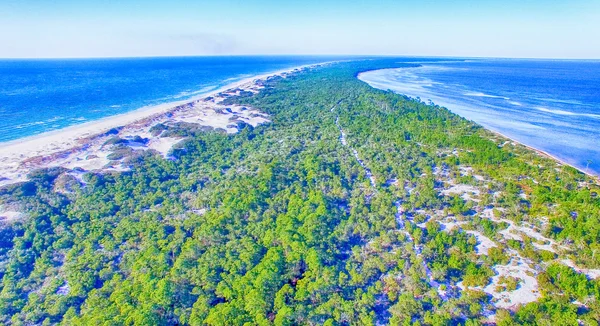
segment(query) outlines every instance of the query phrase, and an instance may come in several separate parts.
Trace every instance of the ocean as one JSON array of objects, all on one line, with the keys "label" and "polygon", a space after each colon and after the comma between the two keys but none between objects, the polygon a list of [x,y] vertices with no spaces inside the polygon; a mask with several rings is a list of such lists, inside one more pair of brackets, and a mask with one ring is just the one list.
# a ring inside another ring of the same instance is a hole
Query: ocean
[{"label": "ocean", "polygon": [[219,57],[178,57],[144,58],[11,60],[0,60],[0,143],[35,135],[151,106],[193,98],[249,77],[298,66],[335,60],[339,58],[320,56],[223,56]]},{"label": "ocean", "polygon": [[492,130],[496,131],[527,145],[546,152],[559,159],[589,173],[600,175],[600,61],[489,59],[435,59],[421,60],[413,58],[401,58],[397,63],[415,63],[419,67],[377,70],[363,73],[358,77],[374,87],[395,92],[446,107],[453,112]]},{"label": "ocean", "polygon": [[[393,91],[444,106],[457,114],[532,147],[542,150],[585,171],[600,175],[600,61],[579,61],[484,59],[387,58],[380,58],[384,63],[415,64],[419,67],[377,70],[363,73],[358,77],[374,87]],[[193,98],[249,77],[303,65],[356,57],[307,56],[229,56],[225,57],[189,57],[31,60],[0,60],[0,143],[19,139],[151,106]]]}]

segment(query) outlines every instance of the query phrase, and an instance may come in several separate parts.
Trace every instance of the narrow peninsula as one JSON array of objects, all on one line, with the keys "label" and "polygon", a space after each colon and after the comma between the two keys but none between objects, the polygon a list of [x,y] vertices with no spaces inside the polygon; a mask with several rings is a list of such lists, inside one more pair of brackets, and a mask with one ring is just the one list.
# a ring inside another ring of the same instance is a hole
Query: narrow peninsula
[{"label": "narrow peninsula", "polygon": [[600,187],[597,179],[471,122],[442,107],[371,87],[356,77],[363,71],[403,66],[390,58],[315,65],[257,79],[215,94],[115,125],[107,124],[101,134],[77,134],[49,151],[44,145],[28,157],[16,147],[2,152],[3,167],[0,194],[0,324],[125,325],[410,325],[552,324],[557,325],[596,325],[600,314]]}]

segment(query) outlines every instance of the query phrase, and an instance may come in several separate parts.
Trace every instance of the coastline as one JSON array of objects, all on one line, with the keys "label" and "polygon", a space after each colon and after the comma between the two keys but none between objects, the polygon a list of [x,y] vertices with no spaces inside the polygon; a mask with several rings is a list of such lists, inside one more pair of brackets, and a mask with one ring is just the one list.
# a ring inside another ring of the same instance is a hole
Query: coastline
[{"label": "coastline", "polygon": [[521,142],[502,133],[485,127],[477,124],[486,130],[500,137],[519,145],[524,147],[531,151],[536,152],[538,155],[546,157],[555,161],[560,164],[564,165],[569,166],[586,175],[590,177],[596,181],[596,183],[600,184],[600,176],[589,172],[584,171],[583,169],[576,166],[545,151],[526,144]]},{"label": "coastline", "polygon": [[[158,124],[188,123],[232,133],[238,130],[232,123],[244,122],[253,126],[269,121],[268,116],[254,108],[224,106],[219,103],[229,96],[236,95],[238,91],[248,91],[256,93],[262,88],[261,81],[276,77],[284,77],[288,74],[301,71],[305,69],[331,64],[340,61],[330,61],[298,66],[244,78],[208,92],[183,100],[168,102],[153,106],[144,107],[120,114],[40,134],[0,143],[0,186],[26,181],[28,173],[38,168],[61,167],[79,171],[73,175],[80,179],[82,171],[112,170],[117,171],[128,170],[124,160],[114,160],[109,157],[115,149],[105,148],[106,141],[114,137],[128,139],[123,143],[134,150],[149,149],[154,150],[166,157],[175,144],[181,141],[183,137],[156,135],[151,132],[151,128]],[[598,175],[588,172],[549,153],[519,141],[502,133],[472,121],[491,133],[517,144],[564,165],[570,166],[590,177],[600,184],[600,179]],[[135,139],[144,139],[143,144]],[[361,72],[355,77],[360,80]],[[417,98],[403,94],[413,99]]]},{"label": "coastline", "polygon": [[321,65],[334,63],[338,61],[331,61],[320,63],[297,66],[290,68],[244,78],[238,81],[228,84],[217,89],[182,100],[167,102],[161,104],[143,107],[126,112],[70,126],[63,128],[4,142],[0,142],[0,156],[9,148],[16,146],[25,146],[32,145],[45,138],[64,136],[88,137],[125,125],[130,124],[153,115],[165,113],[179,106],[207,98],[226,91],[260,80],[303,69]]},{"label": "coastline", "polygon": [[[253,108],[223,106],[219,102],[240,91],[258,92],[262,87],[261,82],[276,77],[285,77],[289,74],[315,67],[331,64],[338,61],[329,61],[320,63],[303,65],[252,76],[236,81],[214,90],[184,100],[168,102],[154,106],[144,107],[120,114],[40,134],[0,143],[0,186],[26,181],[28,173],[38,168],[62,167],[79,171],[116,170],[125,170],[120,161],[110,160],[111,149],[106,149],[105,141],[116,136],[129,139],[129,147],[135,150],[152,149],[166,157],[171,147],[184,138],[181,137],[161,137],[150,132],[152,127],[160,123],[183,123],[196,124],[203,127],[222,130],[228,133],[238,132],[232,124],[242,122],[255,126],[269,121],[266,115]],[[143,144],[133,140],[136,136],[144,140]]]},{"label": "coastline", "polygon": [[[443,105],[438,106],[443,107],[450,111],[454,114],[458,115],[481,127],[487,131],[491,133],[506,139],[512,142],[520,145],[530,150],[535,152],[539,155],[544,156],[553,160],[560,164],[569,166],[573,168],[587,176],[595,180],[596,183],[600,184],[600,174],[589,172],[584,169],[557,157],[543,150],[530,145],[526,144],[507,135],[503,133],[490,128],[470,119],[469,117],[463,116],[459,114],[454,112]],[[361,74],[366,73],[373,71],[384,70],[393,70],[397,68],[386,68],[384,69],[380,69],[364,71],[357,74],[356,78],[364,82],[371,87],[373,87],[366,81],[360,78]],[[408,94],[401,93],[389,90],[398,94],[406,96],[414,100],[419,100],[425,103],[425,101],[416,96],[412,96]],[[431,102],[434,104],[436,102]]]}]

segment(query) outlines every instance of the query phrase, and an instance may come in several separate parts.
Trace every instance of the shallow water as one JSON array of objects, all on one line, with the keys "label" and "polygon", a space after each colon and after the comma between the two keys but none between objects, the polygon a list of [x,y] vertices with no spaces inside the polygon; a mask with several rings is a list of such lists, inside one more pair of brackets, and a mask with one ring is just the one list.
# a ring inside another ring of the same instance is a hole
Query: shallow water
[{"label": "shallow water", "polygon": [[600,61],[507,60],[491,59],[476,59],[478,60],[436,61],[421,62],[419,67],[377,70],[361,74],[359,78],[376,88],[393,91],[443,106],[464,117],[525,144],[544,151],[583,170],[600,175]]},{"label": "shallow water", "polygon": [[0,143],[67,127],[69,126],[128,112],[139,108],[188,99],[217,89],[248,77],[303,65],[328,61],[336,59],[331,57],[299,56],[230,56],[224,57],[123,58],[101,59],[36,60],[0,60]]}]

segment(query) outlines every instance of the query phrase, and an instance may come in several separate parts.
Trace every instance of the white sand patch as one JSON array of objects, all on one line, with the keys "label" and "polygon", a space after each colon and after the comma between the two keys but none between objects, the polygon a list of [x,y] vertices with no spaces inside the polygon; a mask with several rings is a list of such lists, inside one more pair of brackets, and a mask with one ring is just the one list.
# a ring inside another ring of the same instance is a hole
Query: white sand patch
[{"label": "white sand patch", "polygon": [[336,124],[339,128],[340,132],[340,141],[342,145],[347,146],[346,134],[342,128],[340,127],[339,122],[339,117],[340,116],[336,117]]},{"label": "white sand patch", "polygon": [[448,178],[450,174],[450,172],[447,166],[445,164],[440,168],[439,166],[435,166],[433,169],[433,175],[444,178]]},{"label": "white sand patch", "polygon": [[589,269],[581,268],[577,267],[573,261],[567,259],[563,259],[562,261],[561,259],[561,263],[572,268],[577,272],[585,274],[588,278],[593,279],[595,279],[600,278],[600,269]]},{"label": "white sand patch", "polygon": [[[106,141],[114,137],[130,140],[125,144],[134,150],[155,150],[165,157],[174,144],[182,140],[178,138],[153,136],[149,129],[160,123],[170,125],[180,122],[186,122],[217,129],[222,129],[229,133],[237,132],[239,123],[245,123],[255,127],[263,123],[269,122],[268,116],[253,108],[238,106],[222,105],[223,100],[245,91],[255,93],[264,88],[263,81],[275,77],[287,77],[289,73],[300,71],[306,67],[300,67],[249,78],[191,100],[175,102],[138,110],[124,114],[51,132],[36,136],[0,144],[0,186],[28,180],[26,174],[36,169],[54,167],[64,167],[68,169],[80,168],[84,171],[123,171],[128,169],[122,162],[108,159],[114,148],[110,146],[102,146]],[[143,141],[134,141],[138,135]],[[374,183],[374,178],[370,174],[369,179]],[[310,65],[319,66],[324,64]]]},{"label": "white sand patch", "polygon": [[480,181],[485,181],[486,179],[485,177],[473,173],[474,169],[472,167],[466,166],[460,166],[459,168],[462,176],[471,176],[477,180]]},{"label": "white sand patch", "polygon": [[[339,140],[342,145],[350,148],[356,160],[363,169],[373,188],[376,188],[376,180],[370,169],[366,165],[363,160],[360,159],[358,152],[347,143],[346,134],[341,125],[339,121],[339,116],[336,116],[335,123],[340,132]],[[329,112],[334,112],[337,106],[337,104],[331,108]]]},{"label": "white sand patch", "polygon": [[431,287],[435,289],[441,298],[445,300],[448,299],[448,290],[443,290],[441,285],[445,285],[447,289],[451,286],[447,284],[442,284],[436,281],[433,276],[432,272],[427,265],[426,261],[422,258],[422,245],[416,244],[411,234],[405,230],[405,222],[404,218],[408,218],[404,214],[405,212],[401,205],[401,201],[396,201],[395,205],[397,209],[397,213],[395,215],[396,220],[401,231],[405,234],[408,241],[412,242],[415,254],[419,257],[421,261],[420,265],[421,265],[425,273],[428,282]]},{"label": "white sand patch", "polygon": [[352,152],[355,158],[359,164],[363,169],[366,175],[369,180],[372,187],[376,189],[376,180],[374,176],[371,171],[360,158],[358,152],[354,149],[352,149]]},{"label": "white sand patch", "polygon": [[551,243],[554,242],[553,240],[546,237],[545,237],[538,232],[534,230],[531,228],[523,226],[516,226],[515,228],[520,232],[521,232],[527,235],[528,237],[533,238],[540,241],[545,242]]},{"label": "white sand patch", "polygon": [[476,180],[481,181],[485,181],[486,179],[486,178],[480,175],[474,174],[472,175]]},{"label": "white sand patch", "polygon": [[68,295],[70,288],[70,287],[67,281],[65,281],[65,283],[57,289],[56,294],[59,295],[64,296]]},{"label": "white sand patch", "polygon": [[[537,301],[541,296],[538,290],[538,285],[537,280],[535,277],[536,271],[529,266],[520,256],[518,260],[513,260],[511,264],[499,266],[495,266],[494,269],[497,273],[497,275],[493,277],[491,283],[482,290],[491,295],[497,301],[495,306],[499,308],[509,309],[513,309],[520,305],[526,304],[532,302]],[[500,276],[511,276],[520,280],[520,284],[516,290],[511,292],[496,292],[499,282]]]},{"label": "white sand patch", "polygon": [[22,213],[14,211],[6,210],[4,211],[0,211],[0,222],[11,222],[16,220],[22,217],[23,215]]},{"label": "white sand patch", "polygon": [[552,239],[546,237],[529,227],[523,226],[518,226],[512,221],[505,219],[499,219],[500,222],[505,222],[509,224],[508,228],[505,229],[499,232],[505,239],[509,239],[523,241],[523,235],[533,239],[532,245],[538,249],[544,250],[556,253],[556,248],[568,250],[569,248],[559,244]]},{"label": "white sand patch", "polygon": [[191,107],[184,111],[176,113],[171,119],[171,121],[184,122],[196,124],[224,130],[228,133],[235,133],[239,130],[236,125],[237,122],[243,122],[251,125],[254,127],[258,125],[269,121],[259,111],[239,106],[223,106],[213,101],[198,101]]},{"label": "white sand patch", "polygon": [[553,246],[552,244],[541,244],[534,242],[532,242],[532,245],[536,248],[540,250],[545,250],[551,252],[556,253],[556,251]]},{"label": "white sand patch", "polygon": [[98,146],[94,146],[86,150],[73,152],[68,156],[61,159],[57,159],[47,165],[47,167],[56,166],[61,166],[70,169],[80,168],[85,171],[93,171],[102,169],[110,163],[110,160],[106,157],[112,152],[105,149],[103,150]]},{"label": "white sand patch", "polygon": [[491,240],[490,239],[479,232],[477,231],[470,230],[466,231],[466,233],[474,235],[477,239],[478,243],[476,247],[477,254],[480,255],[487,255],[489,249],[495,247],[497,247],[496,243]]},{"label": "white sand patch", "polygon": [[[533,239],[532,244],[537,249],[549,251],[555,253],[557,252],[557,248],[560,249],[569,250],[569,248],[558,243],[552,239],[545,237],[539,232],[533,229],[533,225],[524,221],[520,223],[525,225],[518,226],[515,222],[510,220],[501,218],[497,218],[494,216],[493,209],[487,208],[483,210],[480,216],[484,218],[487,218],[495,222],[504,222],[508,224],[507,228],[499,232],[505,239],[523,241],[525,236]],[[540,218],[543,222],[547,223],[547,218]]]},{"label": "white sand patch", "polygon": [[459,168],[461,175],[470,175],[472,173],[473,169],[473,168],[469,166],[465,166],[461,165]]},{"label": "white sand patch", "polygon": [[192,209],[191,212],[193,212],[195,214],[200,215],[204,215],[206,213],[207,209],[205,208],[202,208],[198,209]]},{"label": "white sand patch", "polygon": [[85,171],[81,171],[75,170],[68,173],[75,178],[80,184],[85,186],[88,183],[84,180],[83,176],[85,175]]},{"label": "white sand patch", "polygon": [[480,194],[480,190],[475,187],[470,185],[460,184],[458,185],[454,185],[451,187],[447,189],[442,190],[441,193],[443,195],[460,195],[464,200],[468,200],[477,201],[479,200],[472,197]]},{"label": "white sand patch", "polygon": [[130,140],[136,137],[146,140],[146,142],[144,143],[129,141],[126,145],[136,150],[154,150],[161,154],[163,157],[167,158],[169,152],[173,147],[176,144],[183,140],[182,138],[172,137],[166,137],[154,136],[149,132],[149,128],[139,128],[137,129],[130,129],[123,132],[119,133],[119,137]]},{"label": "white sand patch", "polygon": [[455,229],[460,229],[461,225],[463,225],[467,223],[468,222],[462,221],[450,221],[446,222],[442,221],[438,221],[438,222],[441,226],[441,230],[448,232],[449,232]]},{"label": "white sand patch", "polygon": [[[505,239],[510,239],[514,240],[523,241],[523,234],[533,239],[532,244],[535,248],[552,252],[556,253],[555,245],[565,249],[567,248],[560,246],[550,239],[544,237],[537,232],[527,227],[517,226],[513,223],[509,222],[510,224],[508,228],[499,232]],[[535,240],[541,241],[543,243],[541,244]],[[507,222],[507,220],[503,220]]]},{"label": "white sand patch", "polygon": [[147,146],[148,149],[151,149],[156,151],[160,153],[163,157],[167,157],[169,152],[173,147],[175,144],[179,143],[182,139],[178,138],[168,137],[161,137],[159,138],[155,138],[150,141]]},{"label": "white sand patch", "polygon": [[505,209],[501,208],[485,208],[480,214],[480,215],[482,218],[486,218],[495,221],[499,222],[498,221],[494,214],[494,209],[499,210],[497,211],[502,211]]},{"label": "white sand patch", "polygon": [[499,232],[505,239],[510,240],[515,240],[522,241],[523,239],[518,233],[514,224],[511,220],[509,223],[509,227]]},{"label": "white sand patch", "polygon": [[418,208],[418,209],[413,210],[414,214],[422,215],[427,217],[428,218],[430,217],[427,210],[426,210],[422,208]]}]

